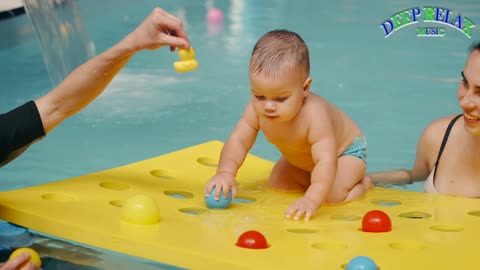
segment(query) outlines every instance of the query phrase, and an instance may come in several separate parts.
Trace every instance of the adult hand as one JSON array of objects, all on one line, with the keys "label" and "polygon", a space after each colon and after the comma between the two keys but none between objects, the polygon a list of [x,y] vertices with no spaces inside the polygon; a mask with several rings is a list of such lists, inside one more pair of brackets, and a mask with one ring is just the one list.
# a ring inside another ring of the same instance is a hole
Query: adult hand
[{"label": "adult hand", "polygon": [[189,48],[190,46],[187,35],[183,27],[183,21],[162,9],[157,7],[153,11],[133,32],[129,34],[126,38],[134,48],[137,51],[145,49],[156,49],[163,46],[170,46],[170,50],[174,51],[176,47]]},{"label": "adult hand", "polygon": [[30,254],[28,252],[24,252],[12,259],[9,259],[6,263],[2,264],[0,264],[0,270],[39,270],[33,262],[27,262],[30,258]]}]

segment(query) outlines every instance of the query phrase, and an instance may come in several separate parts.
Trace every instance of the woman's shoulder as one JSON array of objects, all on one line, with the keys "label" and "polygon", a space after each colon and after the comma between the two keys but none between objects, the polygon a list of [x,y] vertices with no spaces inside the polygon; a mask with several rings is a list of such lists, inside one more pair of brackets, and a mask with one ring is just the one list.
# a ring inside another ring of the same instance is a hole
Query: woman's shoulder
[{"label": "woman's shoulder", "polygon": [[439,133],[440,131],[442,135],[442,137],[444,132],[441,132],[443,130],[445,132],[449,124],[454,118],[458,116],[458,114],[454,114],[456,115],[452,115],[448,116],[432,121],[425,129],[424,133]]},{"label": "woman's shoulder", "polygon": [[433,121],[427,125],[420,138],[417,147],[417,160],[423,160],[427,163],[430,170],[431,170],[435,162],[444,137],[446,131],[449,124],[457,115],[452,115],[450,116],[444,117]]},{"label": "woman's shoulder", "polygon": [[458,114],[456,115],[452,115],[435,120],[428,124],[423,133],[420,140],[421,142],[434,146],[435,149],[439,145],[440,145],[449,124]]}]

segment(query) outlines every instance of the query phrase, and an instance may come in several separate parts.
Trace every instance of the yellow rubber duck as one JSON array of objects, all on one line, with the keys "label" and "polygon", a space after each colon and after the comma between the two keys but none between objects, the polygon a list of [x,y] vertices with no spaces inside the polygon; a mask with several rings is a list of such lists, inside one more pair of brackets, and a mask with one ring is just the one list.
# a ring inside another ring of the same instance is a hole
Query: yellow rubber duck
[{"label": "yellow rubber duck", "polygon": [[181,48],[178,50],[178,54],[181,60],[182,61],[178,61],[174,62],[174,67],[177,72],[185,72],[195,70],[198,66],[198,62],[195,58],[195,51],[191,46],[189,49],[185,49]]}]

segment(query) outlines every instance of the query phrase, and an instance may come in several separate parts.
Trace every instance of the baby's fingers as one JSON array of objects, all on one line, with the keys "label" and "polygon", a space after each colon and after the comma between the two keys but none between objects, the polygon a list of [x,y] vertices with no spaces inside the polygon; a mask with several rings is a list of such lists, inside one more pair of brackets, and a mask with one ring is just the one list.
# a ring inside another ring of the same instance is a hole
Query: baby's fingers
[{"label": "baby's fingers", "polygon": [[299,208],[296,213],[295,218],[294,216],[294,220],[299,220],[306,212],[307,211],[303,208]]},{"label": "baby's fingers", "polygon": [[215,183],[214,182],[210,182],[206,185],[205,190],[205,196],[208,197],[209,197],[211,193],[213,188],[215,187]]},{"label": "baby's fingers", "polygon": [[225,185],[217,185],[215,189],[215,197],[214,197],[217,202],[220,198],[220,193],[223,192],[221,191],[225,189]]},{"label": "baby's fingers", "polygon": [[298,209],[295,205],[290,205],[285,212],[286,219],[287,217],[289,220],[292,216]]},{"label": "baby's fingers", "polygon": [[230,190],[230,187],[228,185],[224,185],[223,190],[222,188],[224,198],[228,198]]},{"label": "baby's fingers", "polygon": [[305,221],[309,221],[313,214],[313,211],[309,210],[307,210],[305,214]]}]

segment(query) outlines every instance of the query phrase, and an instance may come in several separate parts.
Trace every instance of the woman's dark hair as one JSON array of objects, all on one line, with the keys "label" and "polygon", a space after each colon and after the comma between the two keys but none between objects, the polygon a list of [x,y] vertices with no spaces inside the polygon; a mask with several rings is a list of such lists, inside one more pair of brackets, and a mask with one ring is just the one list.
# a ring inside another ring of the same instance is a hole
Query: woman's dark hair
[{"label": "woman's dark hair", "polygon": [[480,42],[477,41],[477,42],[472,43],[470,47],[470,52],[472,52],[478,50],[480,51]]}]

